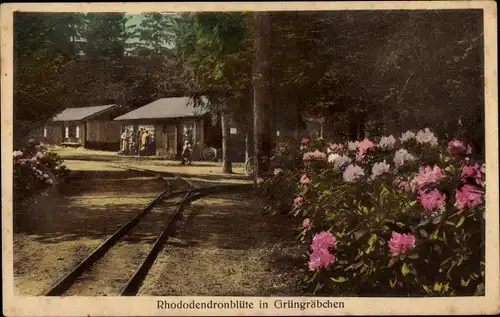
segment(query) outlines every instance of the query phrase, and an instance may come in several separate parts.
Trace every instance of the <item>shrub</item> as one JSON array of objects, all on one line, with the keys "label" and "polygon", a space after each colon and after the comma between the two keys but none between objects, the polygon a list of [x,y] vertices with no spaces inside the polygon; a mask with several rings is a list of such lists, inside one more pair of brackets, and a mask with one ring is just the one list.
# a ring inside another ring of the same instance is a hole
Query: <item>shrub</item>
[{"label": "shrub", "polygon": [[13,152],[13,186],[14,200],[17,202],[27,198],[38,191],[46,188],[54,183],[57,178],[66,177],[68,170],[58,155],[52,152],[48,152],[46,148],[39,146],[29,146],[24,149]]},{"label": "shrub", "polygon": [[[303,148],[304,169],[283,171],[282,175],[268,175],[262,186],[264,194],[274,193],[283,182],[296,182],[296,192],[290,196],[282,195],[274,198],[272,207],[279,205],[282,210],[288,209],[292,215],[305,220],[299,236],[302,242],[311,245],[306,271],[306,279],[314,292],[323,294],[368,295],[424,295],[428,296],[471,295],[479,293],[484,286],[484,164],[471,158],[472,149],[459,139],[440,146],[437,139],[428,128],[417,133],[405,132],[398,142],[393,136],[383,137],[376,141],[367,139],[343,144],[330,144],[319,140]],[[324,248],[317,248],[318,240],[336,243],[319,243]]]}]

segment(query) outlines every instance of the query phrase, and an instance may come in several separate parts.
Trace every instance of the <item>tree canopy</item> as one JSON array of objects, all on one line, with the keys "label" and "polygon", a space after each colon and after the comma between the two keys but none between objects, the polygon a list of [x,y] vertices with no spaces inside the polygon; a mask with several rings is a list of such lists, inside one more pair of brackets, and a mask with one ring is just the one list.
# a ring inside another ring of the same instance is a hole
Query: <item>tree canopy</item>
[{"label": "tree canopy", "polygon": [[[484,120],[483,55],[482,12],[477,10],[391,10],[387,11],[353,11],[273,12],[270,36],[272,119],[278,125],[291,129],[303,126],[303,118],[309,116],[327,116],[332,133],[352,137],[365,133],[377,134],[432,126],[440,134],[461,132],[481,147],[484,132],[476,126]],[[130,25],[130,15],[105,13],[15,13],[15,115],[18,122],[46,120],[62,108],[116,102],[135,108],[161,97],[181,95],[209,95],[215,102],[211,105],[218,111],[222,105],[241,123],[251,123],[253,96],[253,66],[255,26],[249,12],[196,12],[177,14],[147,13],[137,25]]]}]

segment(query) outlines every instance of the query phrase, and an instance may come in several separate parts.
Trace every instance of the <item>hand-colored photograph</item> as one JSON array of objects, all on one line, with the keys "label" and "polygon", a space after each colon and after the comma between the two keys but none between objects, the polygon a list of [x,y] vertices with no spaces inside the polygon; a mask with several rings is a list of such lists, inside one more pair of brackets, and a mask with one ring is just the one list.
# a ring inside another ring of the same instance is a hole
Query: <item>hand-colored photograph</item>
[{"label": "hand-colored photograph", "polygon": [[237,297],[331,298],[342,308],[349,306],[349,298],[416,298],[485,297],[488,282],[494,283],[498,295],[498,267],[488,277],[486,254],[490,246],[498,257],[498,244],[486,246],[488,212],[498,219],[498,188],[487,195],[490,186],[498,186],[497,108],[492,126],[488,126],[487,99],[498,96],[486,90],[486,20],[483,8],[323,10],[160,10],[153,12],[82,12],[74,11],[10,11],[11,63],[12,96],[1,108],[11,107],[10,137],[9,160],[2,163],[2,169],[12,166],[11,224],[4,223],[3,235],[11,235],[13,296],[46,298],[65,297]]}]

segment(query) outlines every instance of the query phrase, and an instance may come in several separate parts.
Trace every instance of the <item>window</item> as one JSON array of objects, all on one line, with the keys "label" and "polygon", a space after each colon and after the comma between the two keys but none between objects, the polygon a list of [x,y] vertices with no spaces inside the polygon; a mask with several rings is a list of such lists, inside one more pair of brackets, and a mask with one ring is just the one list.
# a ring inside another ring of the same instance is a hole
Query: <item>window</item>
[{"label": "window", "polygon": [[69,138],[69,128],[67,125],[65,128],[65,138]]},{"label": "window", "polygon": [[80,130],[78,124],[75,129],[75,137],[78,138],[80,137]]},{"label": "window", "polygon": [[46,138],[48,133],[47,132],[47,127],[44,127],[43,130],[43,137]]}]

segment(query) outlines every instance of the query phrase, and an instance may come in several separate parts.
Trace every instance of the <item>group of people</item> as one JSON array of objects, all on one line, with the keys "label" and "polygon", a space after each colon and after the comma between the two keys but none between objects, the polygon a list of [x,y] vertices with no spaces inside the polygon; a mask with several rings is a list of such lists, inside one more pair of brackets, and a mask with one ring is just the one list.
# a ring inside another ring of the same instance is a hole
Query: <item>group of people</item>
[{"label": "group of people", "polygon": [[125,154],[135,154],[141,156],[146,156],[154,154],[154,145],[153,134],[145,128],[140,128],[135,132],[127,127],[121,136],[121,146],[120,153]]}]

